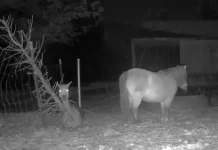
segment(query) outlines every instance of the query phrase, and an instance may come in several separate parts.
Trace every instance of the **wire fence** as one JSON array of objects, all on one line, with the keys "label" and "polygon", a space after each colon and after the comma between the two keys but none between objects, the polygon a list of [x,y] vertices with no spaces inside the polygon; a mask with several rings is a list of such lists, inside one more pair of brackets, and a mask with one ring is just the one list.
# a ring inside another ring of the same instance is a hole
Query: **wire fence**
[{"label": "wire fence", "polygon": [[[30,74],[24,69],[26,66],[17,66],[17,64],[13,64],[18,60],[13,60],[14,58],[6,52],[0,50],[0,113],[6,113],[4,114],[13,113],[17,113],[34,111],[38,110],[38,101],[34,92],[35,88],[34,77]],[[83,97],[83,105],[89,103],[93,104],[95,102],[92,100],[96,100],[99,106],[102,100],[105,104],[105,101],[101,99],[109,99],[107,97],[114,97],[114,92],[111,96],[110,93],[112,93],[107,90],[119,86],[113,84],[111,85],[107,82],[103,83],[94,83],[86,87],[81,87],[82,93]],[[60,81],[60,75],[59,64],[46,66],[46,70],[42,70],[42,73],[48,72],[48,77],[51,77],[50,84],[54,85],[56,81]],[[70,87],[70,99],[76,102],[78,101],[77,87]],[[98,95],[106,95],[107,98],[103,98],[103,97]],[[91,99],[90,97],[91,94]]]},{"label": "wire fence", "polygon": [[[18,67],[15,67],[15,65],[11,65],[16,61],[11,59],[13,58],[8,58],[8,54],[4,52],[1,52],[0,55],[1,62],[0,65],[0,112],[3,113],[10,113],[14,112],[17,113],[30,111],[34,111],[38,109],[37,100],[33,92],[34,89],[35,91],[33,76],[28,74],[26,71],[22,70]],[[52,77],[52,82],[58,81],[58,65],[54,65],[52,66],[48,66],[47,69],[48,67],[49,76]]]}]

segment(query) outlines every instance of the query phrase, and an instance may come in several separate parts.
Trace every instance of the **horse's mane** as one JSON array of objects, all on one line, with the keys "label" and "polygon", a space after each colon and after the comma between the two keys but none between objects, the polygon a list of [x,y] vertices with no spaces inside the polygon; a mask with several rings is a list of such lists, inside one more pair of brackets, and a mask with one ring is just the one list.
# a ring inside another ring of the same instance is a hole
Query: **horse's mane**
[{"label": "horse's mane", "polygon": [[185,79],[187,77],[187,73],[186,70],[185,70],[183,65],[178,65],[178,66],[165,69],[157,71],[159,72],[157,73],[162,73],[173,76],[175,78],[179,77],[177,76],[179,75],[184,77]]}]

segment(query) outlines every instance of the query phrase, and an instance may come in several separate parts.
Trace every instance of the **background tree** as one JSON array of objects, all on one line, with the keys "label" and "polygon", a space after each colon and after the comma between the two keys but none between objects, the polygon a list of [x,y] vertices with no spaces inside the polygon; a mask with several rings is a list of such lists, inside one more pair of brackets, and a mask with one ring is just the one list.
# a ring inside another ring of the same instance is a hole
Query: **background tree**
[{"label": "background tree", "polygon": [[204,0],[202,6],[200,13],[201,13],[201,18],[204,20],[216,20],[217,18],[217,14],[216,10],[212,8],[211,1],[209,0]]},{"label": "background tree", "polygon": [[104,10],[100,0],[90,0],[92,1],[80,0],[6,0],[0,4],[2,8],[9,8],[7,9],[2,9],[1,14],[3,16],[8,16],[10,13],[14,19],[16,25],[17,24],[19,28],[23,29],[24,31],[28,30],[27,20],[33,17],[34,23],[32,35],[32,40],[40,40],[44,34],[45,38],[45,45],[58,42],[59,43],[67,44],[72,46],[78,40],[80,36],[85,34],[89,32],[93,27],[97,27],[102,25],[102,21],[103,19],[102,14]]}]

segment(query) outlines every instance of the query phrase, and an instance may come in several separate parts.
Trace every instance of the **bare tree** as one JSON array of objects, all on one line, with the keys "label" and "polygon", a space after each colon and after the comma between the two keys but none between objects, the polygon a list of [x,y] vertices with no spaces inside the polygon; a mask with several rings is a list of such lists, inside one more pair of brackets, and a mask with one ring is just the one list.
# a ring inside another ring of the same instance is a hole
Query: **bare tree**
[{"label": "bare tree", "polygon": [[[33,21],[31,19],[29,22],[29,29],[27,33],[23,31],[17,31],[13,23],[13,19],[9,16],[8,19],[0,19],[0,28],[5,34],[0,36],[4,41],[8,43],[8,47],[1,48],[2,51],[6,52],[8,56],[4,59],[9,59],[14,58],[15,62],[14,64],[8,64],[14,66],[15,71],[24,70],[28,74],[33,76],[35,81],[35,90],[33,91],[36,95],[38,103],[39,110],[42,116],[49,114],[58,110],[58,111],[62,112],[63,116],[62,118],[63,124],[67,127],[76,127],[81,125],[80,117],[77,111],[72,107],[70,107],[68,103],[62,103],[58,96],[55,92],[57,85],[51,86],[50,81],[46,68],[43,64],[43,57],[44,51],[42,50],[43,40],[41,43],[37,42],[34,44],[31,40],[32,25]],[[50,102],[53,101],[53,103]]]}]

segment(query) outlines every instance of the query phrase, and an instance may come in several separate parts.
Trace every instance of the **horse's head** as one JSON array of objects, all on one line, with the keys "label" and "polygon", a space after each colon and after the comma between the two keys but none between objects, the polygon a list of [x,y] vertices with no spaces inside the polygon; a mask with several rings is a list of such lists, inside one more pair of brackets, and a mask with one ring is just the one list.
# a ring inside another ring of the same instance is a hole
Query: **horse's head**
[{"label": "horse's head", "polygon": [[175,72],[177,72],[176,75],[178,87],[186,92],[188,87],[187,80],[187,71],[186,67],[187,69],[186,65],[178,65],[176,68],[177,71]]},{"label": "horse's head", "polygon": [[187,90],[188,85],[187,82],[187,72],[186,65],[178,65],[175,67],[170,68],[163,70],[159,71],[159,73],[163,72],[168,74],[169,75],[174,78],[177,83],[177,85],[178,87],[186,92]]},{"label": "horse's head", "polygon": [[185,83],[180,86],[179,87],[186,92],[187,92],[188,85],[186,81]]}]

